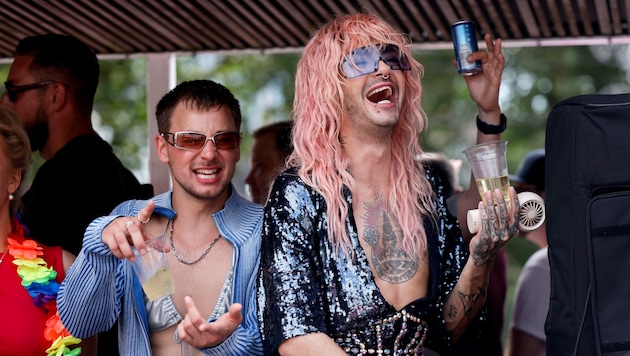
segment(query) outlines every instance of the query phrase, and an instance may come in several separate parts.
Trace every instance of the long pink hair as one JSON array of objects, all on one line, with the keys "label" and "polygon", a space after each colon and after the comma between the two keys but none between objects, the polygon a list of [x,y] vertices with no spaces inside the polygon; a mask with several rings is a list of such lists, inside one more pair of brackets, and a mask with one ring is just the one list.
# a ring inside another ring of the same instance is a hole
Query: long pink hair
[{"label": "long pink hair", "polygon": [[402,248],[413,257],[426,250],[426,235],[423,224],[423,217],[432,216],[431,187],[424,174],[424,170],[416,159],[422,152],[419,142],[419,135],[426,126],[426,116],[420,105],[422,65],[412,57],[409,47],[409,39],[380,18],[367,14],[353,14],[338,17],[320,28],[313,36],[307,45],[297,66],[295,96],[293,109],[294,125],[293,131],[294,153],[289,157],[288,165],[299,167],[299,176],[322,195],[327,202],[328,235],[332,244],[352,254],[350,239],[344,222],[348,215],[348,205],[342,195],[344,185],[354,195],[356,188],[354,179],[348,171],[348,159],[340,142],[340,130],[344,116],[342,87],[345,81],[340,69],[345,55],[357,48],[373,44],[395,44],[410,58],[411,71],[404,71],[407,94],[401,110],[399,121],[392,133],[392,168],[390,172],[389,210],[398,218],[398,223],[404,234]]}]

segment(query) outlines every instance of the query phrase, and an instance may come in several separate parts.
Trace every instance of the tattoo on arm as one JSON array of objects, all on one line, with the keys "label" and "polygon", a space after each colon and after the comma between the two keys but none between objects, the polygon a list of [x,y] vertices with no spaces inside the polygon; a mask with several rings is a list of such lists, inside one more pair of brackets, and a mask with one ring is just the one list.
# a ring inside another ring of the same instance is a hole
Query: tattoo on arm
[{"label": "tattoo on arm", "polygon": [[464,311],[464,316],[468,316],[473,314],[476,309],[476,305],[482,295],[480,287],[478,288],[478,292],[470,294],[465,294],[458,290],[457,293],[460,300],[462,304]]},{"label": "tattoo on arm", "polygon": [[482,245],[478,250],[477,248],[477,253],[473,254],[473,261],[476,266],[482,266],[492,262],[496,253],[490,248],[488,246]]},{"label": "tattoo on arm", "polygon": [[456,306],[452,304],[449,306],[449,310],[448,314],[449,318],[453,318],[454,319],[457,317],[458,311]]}]

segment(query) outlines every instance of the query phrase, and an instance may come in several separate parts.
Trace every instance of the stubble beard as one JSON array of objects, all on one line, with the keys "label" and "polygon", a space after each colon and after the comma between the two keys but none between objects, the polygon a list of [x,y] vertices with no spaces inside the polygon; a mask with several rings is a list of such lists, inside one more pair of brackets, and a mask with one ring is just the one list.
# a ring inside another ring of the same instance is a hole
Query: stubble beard
[{"label": "stubble beard", "polygon": [[46,143],[49,136],[48,120],[47,119],[41,108],[38,108],[36,114],[34,123],[32,125],[25,127],[28,136],[30,141],[31,151],[37,151],[41,149]]},{"label": "stubble beard", "polygon": [[229,182],[224,186],[220,186],[223,188],[218,191],[209,193],[207,192],[200,192],[197,188],[196,190],[192,183],[181,180],[173,174],[173,180],[177,182],[182,189],[190,196],[200,201],[204,201],[213,200],[218,198],[228,190],[229,190]]}]

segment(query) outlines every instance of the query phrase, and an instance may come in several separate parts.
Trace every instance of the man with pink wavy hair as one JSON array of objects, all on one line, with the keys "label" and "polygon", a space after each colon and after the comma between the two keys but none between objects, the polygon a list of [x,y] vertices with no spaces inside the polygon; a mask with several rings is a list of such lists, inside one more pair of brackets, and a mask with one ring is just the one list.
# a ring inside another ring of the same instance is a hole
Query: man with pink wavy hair
[{"label": "man with pink wavy hair", "polygon": [[[264,213],[258,302],[260,327],[266,354],[337,355],[375,353],[396,354],[422,354],[429,349],[441,353],[454,353],[458,344],[469,337],[468,326],[482,321],[486,290],[496,251],[515,234],[519,210],[516,193],[510,189],[512,205],[507,205],[499,190],[487,193],[488,206],[483,204],[475,188],[462,193],[457,204],[457,217],[450,215],[440,188],[443,183],[416,159],[423,152],[417,139],[426,125],[426,117],[420,105],[422,66],[411,55],[408,37],[378,17],[366,14],[341,15],[321,27],[306,46],[297,67],[293,137],[294,151],[289,160],[289,169],[276,178]],[[499,139],[506,125],[497,100],[504,63],[500,40],[485,36],[488,51],[474,52],[467,60],[480,60],[484,69],[477,75],[465,77],[472,98],[478,107],[478,143]],[[466,211],[479,207],[482,217],[482,229],[474,236],[464,236]]]}]

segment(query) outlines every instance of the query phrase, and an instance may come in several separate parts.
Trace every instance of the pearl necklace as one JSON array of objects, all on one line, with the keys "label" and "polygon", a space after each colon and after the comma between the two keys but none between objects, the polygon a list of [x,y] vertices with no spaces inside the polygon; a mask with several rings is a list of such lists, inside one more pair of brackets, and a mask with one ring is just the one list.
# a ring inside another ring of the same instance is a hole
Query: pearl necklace
[{"label": "pearl necklace", "polygon": [[197,263],[203,259],[209,252],[213,247],[217,241],[221,238],[220,234],[213,240],[206,250],[202,253],[200,257],[193,261],[187,261],[180,257],[174,245],[173,239],[175,220],[173,219],[172,221],[170,235],[170,242],[171,250],[173,254],[179,262],[188,265],[193,265]]}]

